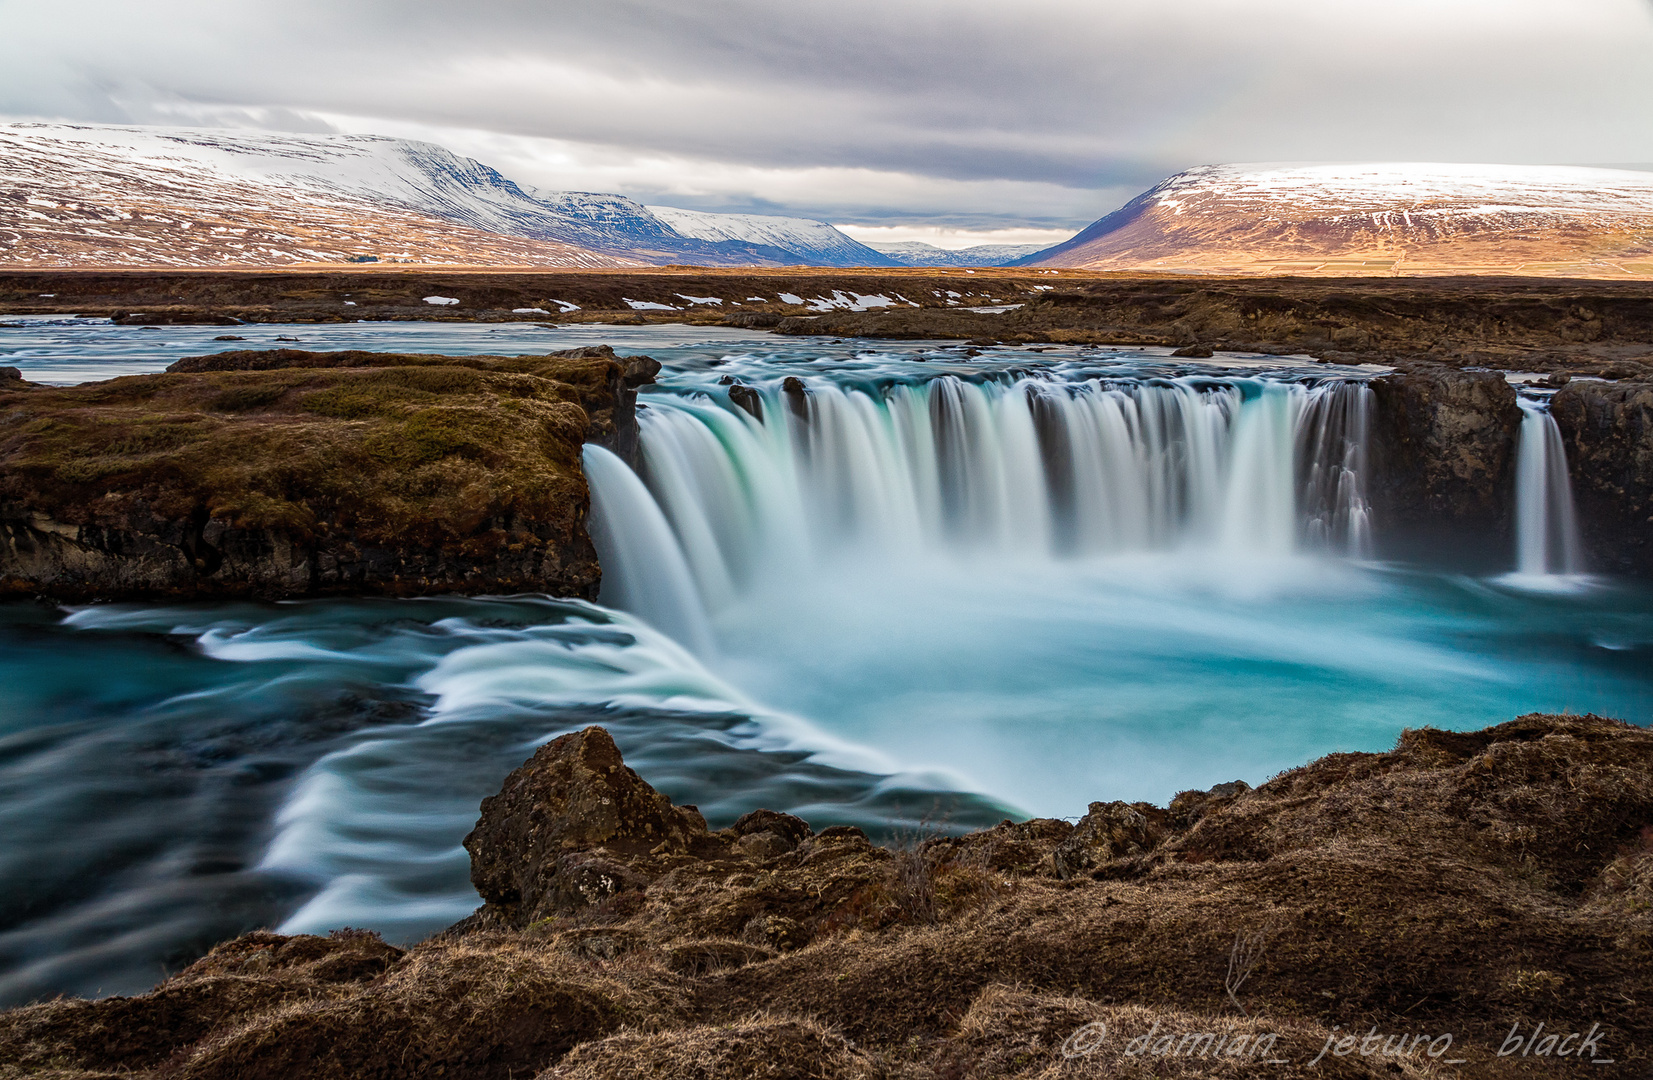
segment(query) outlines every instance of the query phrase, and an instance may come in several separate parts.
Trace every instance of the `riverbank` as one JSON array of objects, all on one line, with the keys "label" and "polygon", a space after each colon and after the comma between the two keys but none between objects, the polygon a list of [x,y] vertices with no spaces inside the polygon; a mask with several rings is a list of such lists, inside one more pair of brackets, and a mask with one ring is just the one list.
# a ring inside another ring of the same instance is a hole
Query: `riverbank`
[{"label": "riverbank", "polygon": [[713,832],[692,807],[676,807],[625,765],[600,727],[546,744],[489,799],[466,843],[483,908],[448,931],[405,951],[358,930],[317,937],[244,934],[139,997],[46,1002],[0,1015],[0,1076],[311,1077],[513,1076],[1052,1077],[1057,1075],[1527,1077],[1587,1066],[1605,1076],[1641,1076],[1653,1058],[1653,734],[1597,716],[1533,716],[1477,732],[1407,731],[1389,754],[1333,754],[1250,789],[1238,783],[1180,795],[1167,806],[1094,802],[1080,821],[1036,820],[880,849],[851,827],[814,830],[800,818],[760,810]]},{"label": "riverbank", "polygon": [[585,523],[591,501],[579,458],[586,442],[602,443],[629,459],[636,451],[635,392],[660,366],[645,357],[619,358],[607,347],[544,356],[474,357],[284,350],[235,351],[181,360],[167,372],[58,389],[0,377],[0,398],[9,420],[0,444],[0,597],[48,596],[59,600],[281,598],[308,596],[539,592],[594,599],[601,576]]},{"label": "riverbank", "polygon": [[1048,269],[728,270],[682,267],[635,271],[416,271],[390,268],[343,271],[11,271],[0,273],[0,316],[74,312],[142,325],[377,320],[515,321],[723,323],[803,334],[1043,343],[1163,345],[1307,355],[1336,362],[1390,362],[1405,358],[1512,370],[1644,378],[1653,373],[1653,282],[1489,277],[1237,278],[1109,273]]}]

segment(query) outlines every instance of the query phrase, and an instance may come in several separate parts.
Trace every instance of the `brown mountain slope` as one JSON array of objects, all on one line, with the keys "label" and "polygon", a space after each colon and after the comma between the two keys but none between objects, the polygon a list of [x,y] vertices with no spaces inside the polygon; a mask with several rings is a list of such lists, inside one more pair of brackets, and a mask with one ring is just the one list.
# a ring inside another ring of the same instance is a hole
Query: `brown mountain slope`
[{"label": "brown mountain slope", "polygon": [[46,140],[0,131],[0,265],[8,268],[95,267],[164,268],[206,266],[258,267],[342,264],[359,257],[414,264],[578,268],[643,266],[642,262],[555,241],[514,236],[463,225],[384,198],[209,169],[183,158],[136,158],[93,145]]},{"label": "brown mountain slope", "polygon": [[1560,167],[1410,164],[1273,167],[1230,165],[1197,168],[1172,177],[1064,243],[1030,259],[1028,264],[1096,269],[1234,273],[1421,274],[1507,273],[1532,276],[1619,277],[1653,276],[1653,173]]}]

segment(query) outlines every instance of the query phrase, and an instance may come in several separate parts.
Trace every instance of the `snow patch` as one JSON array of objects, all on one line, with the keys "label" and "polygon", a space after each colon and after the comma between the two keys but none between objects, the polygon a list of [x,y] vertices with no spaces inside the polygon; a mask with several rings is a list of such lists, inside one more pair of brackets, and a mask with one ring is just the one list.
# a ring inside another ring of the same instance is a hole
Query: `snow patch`
[{"label": "snow patch", "polygon": [[691,304],[696,305],[721,305],[723,302],[722,298],[716,297],[696,297],[685,294],[677,293],[676,296],[687,301]]},{"label": "snow patch", "polygon": [[432,295],[423,298],[424,303],[435,306],[450,306],[459,304],[460,302],[458,298],[445,297]]},{"label": "snow patch", "polygon": [[676,311],[681,309],[673,306],[653,302],[633,300],[628,298],[623,298],[625,303],[629,305],[633,310],[645,310]]}]

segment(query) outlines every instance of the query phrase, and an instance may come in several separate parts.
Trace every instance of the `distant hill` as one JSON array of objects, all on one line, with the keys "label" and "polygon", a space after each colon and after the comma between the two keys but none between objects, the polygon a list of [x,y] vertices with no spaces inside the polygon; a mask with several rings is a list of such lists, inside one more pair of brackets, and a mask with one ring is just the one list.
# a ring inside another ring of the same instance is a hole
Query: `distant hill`
[{"label": "distant hill", "polygon": [[902,263],[852,239],[826,222],[801,218],[700,212],[661,206],[646,206],[646,210],[683,237],[719,243],[735,242],[773,251],[777,260],[792,256],[791,263],[830,266],[894,266]]},{"label": "distant hill", "polygon": [[998,244],[978,245],[962,249],[944,249],[921,241],[867,245],[892,260],[906,266],[921,267],[929,266],[946,267],[986,267],[1006,265],[1045,249],[1043,245],[1002,245]]},{"label": "distant hill", "polygon": [[1172,176],[1066,242],[1019,261],[1016,265],[1173,272],[1372,274],[1401,273],[1495,273],[1604,277],[1653,276],[1653,172],[1553,166],[1382,163],[1349,165],[1221,165],[1200,167]]},{"label": "distant hill", "polygon": [[0,264],[39,266],[253,266],[376,260],[442,264],[604,267],[679,264],[717,266],[898,265],[820,221],[669,211],[675,225],[633,200],[610,194],[540,191],[516,184],[498,171],[433,144],[378,136],[312,135],[92,125],[0,124]]}]

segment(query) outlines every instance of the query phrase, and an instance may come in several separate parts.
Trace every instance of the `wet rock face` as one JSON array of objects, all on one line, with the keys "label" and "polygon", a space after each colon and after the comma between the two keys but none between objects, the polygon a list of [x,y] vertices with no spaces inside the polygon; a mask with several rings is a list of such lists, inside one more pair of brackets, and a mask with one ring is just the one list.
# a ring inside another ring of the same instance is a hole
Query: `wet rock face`
[{"label": "wet rock face", "polygon": [[647,881],[620,861],[625,856],[687,853],[694,841],[707,835],[706,822],[693,807],[676,807],[623,763],[619,750],[606,730],[594,726],[547,743],[507,778],[500,793],[483,800],[479,823],[463,842],[472,859],[471,880],[484,900],[510,921],[522,921],[601,902],[622,892],[643,887]]},{"label": "wet rock face", "polygon": [[1371,436],[1371,490],[1378,541],[1393,555],[1421,555],[1488,567],[1507,565],[1511,559],[1515,472],[1521,414],[1514,390],[1500,373],[1467,371],[1418,362],[1372,382],[1376,405]]},{"label": "wet rock face", "polygon": [[759,421],[763,421],[763,411],[761,397],[755,389],[742,384],[738,384],[730,386],[729,395],[732,402]]},{"label": "wet rock face", "polygon": [[1554,395],[1551,408],[1565,445],[1580,525],[1592,570],[1653,574],[1653,382],[1608,383],[1572,380]]}]

